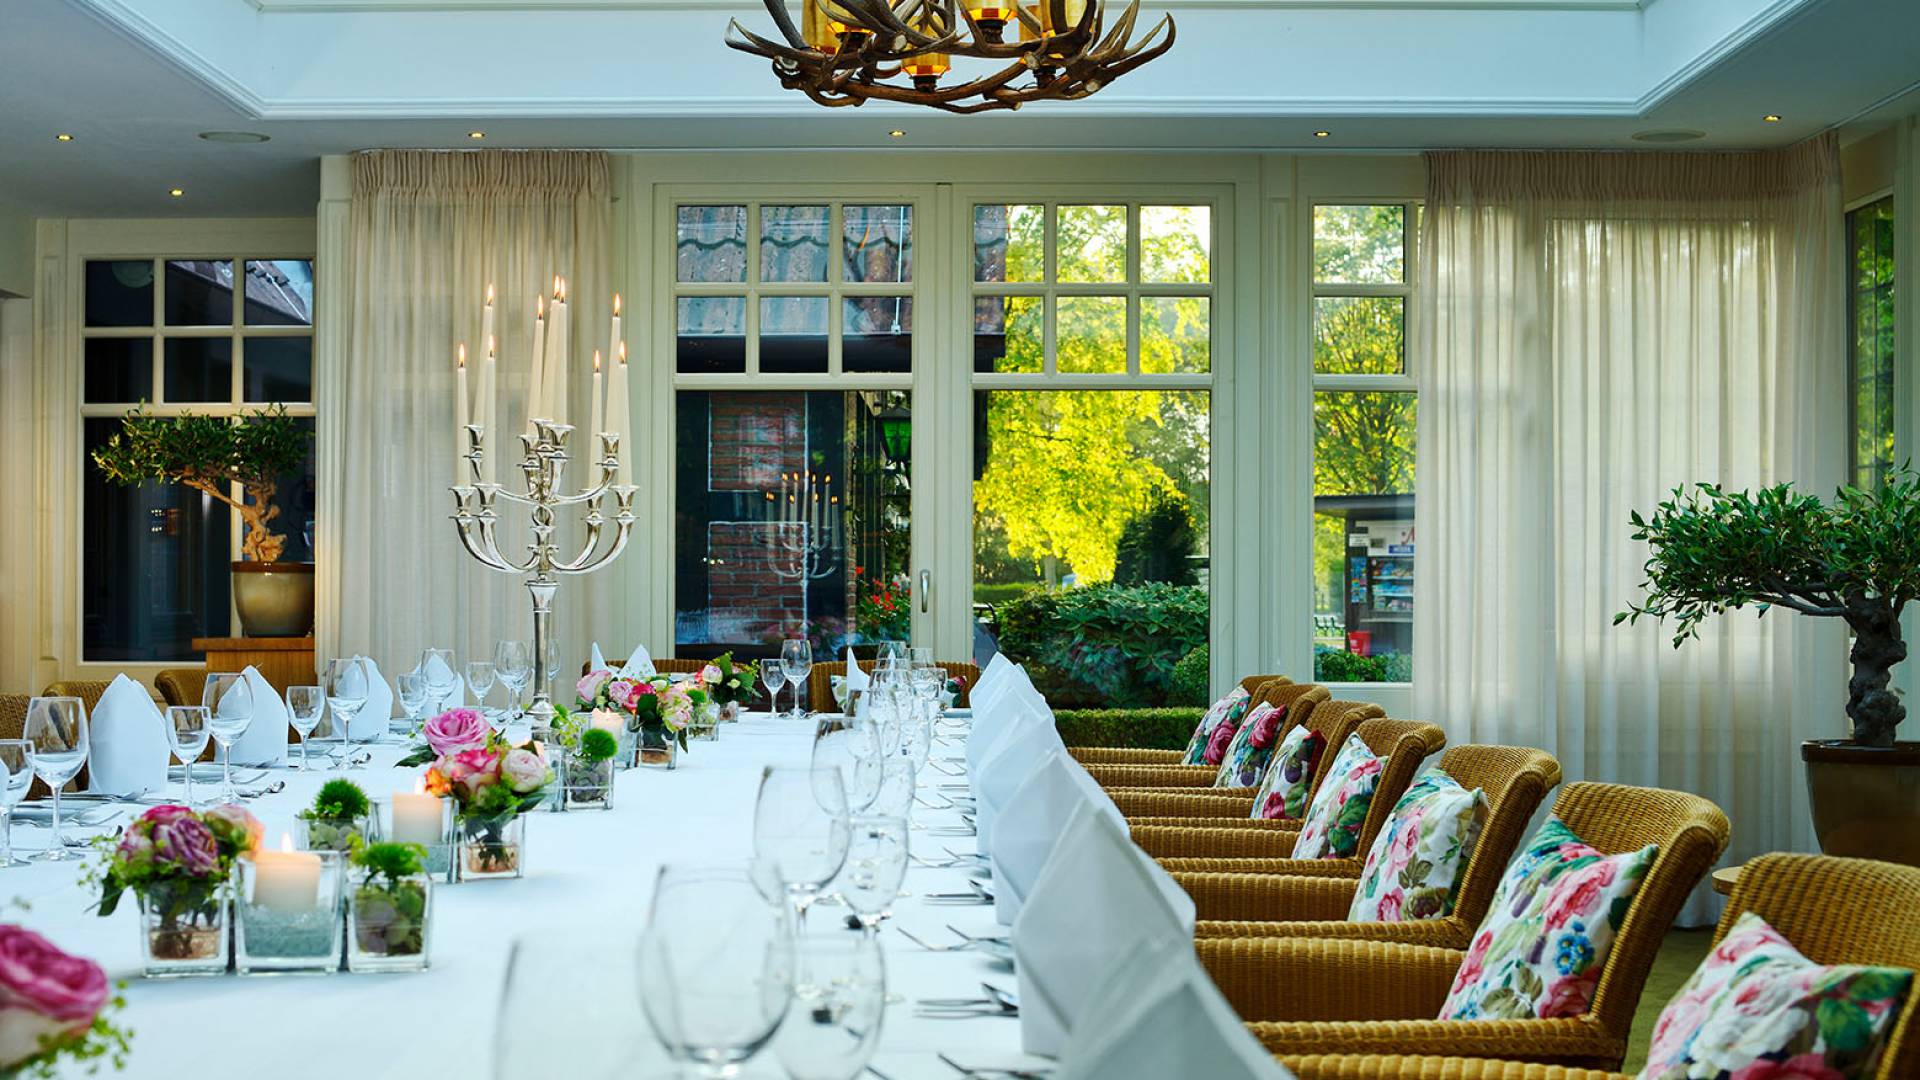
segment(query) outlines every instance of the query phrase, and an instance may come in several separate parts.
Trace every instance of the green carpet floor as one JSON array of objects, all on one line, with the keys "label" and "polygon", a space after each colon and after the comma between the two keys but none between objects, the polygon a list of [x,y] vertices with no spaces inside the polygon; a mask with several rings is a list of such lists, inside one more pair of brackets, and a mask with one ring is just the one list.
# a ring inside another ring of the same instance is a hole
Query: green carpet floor
[{"label": "green carpet floor", "polygon": [[1661,1011],[1674,996],[1707,954],[1712,939],[1712,928],[1670,931],[1657,956],[1636,1011],[1624,1069],[1628,1074],[1637,1073],[1644,1064],[1654,1025]]}]

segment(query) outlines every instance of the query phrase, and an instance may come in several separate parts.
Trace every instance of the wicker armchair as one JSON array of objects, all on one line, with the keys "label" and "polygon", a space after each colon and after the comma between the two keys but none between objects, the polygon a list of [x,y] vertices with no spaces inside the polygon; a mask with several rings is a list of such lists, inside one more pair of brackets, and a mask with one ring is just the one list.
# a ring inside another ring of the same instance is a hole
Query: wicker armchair
[{"label": "wicker armchair", "polygon": [[23,694],[0,694],[0,739],[18,739],[22,737],[26,714],[31,696]]},{"label": "wicker armchair", "polygon": [[[1170,790],[1144,787],[1107,789],[1118,809],[1130,819],[1170,819],[1161,823],[1175,823],[1172,819],[1202,819],[1229,818],[1250,820],[1256,793],[1254,789],[1209,788]],[[1313,707],[1299,723],[1322,734],[1328,748],[1337,748],[1366,720],[1385,717],[1384,709],[1373,703],[1328,700]],[[1310,791],[1316,791],[1336,751],[1331,749],[1323,752],[1310,779]],[[1297,822],[1271,821],[1272,827],[1297,828]],[[1196,820],[1188,824],[1212,824]]]},{"label": "wicker armchair", "polygon": [[1439,919],[1387,922],[1350,922],[1347,918],[1357,885],[1356,879],[1244,872],[1182,871],[1173,876],[1195,901],[1201,921],[1196,925],[1196,937],[1332,937],[1401,942],[1464,949],[1487,911],[1501,875],[1546,794],[1561,782],[1559,762],[1541,750],[1501,746],[1467,745],[1447,748],[1438,766],[1466,787],[1483,789],[1489,806],[1479,838],[1461,874],[1454,913]]},{"label": "wicker armchair", "polygon": [[[709,662],[705,660],[672,658],[657,658],[652,660],[656,673],[664,675],[681,674],[696,674],[703,670]],[[582,677],[592,670],[590,659],[582,663],[581,671]]]},{"label": "wicker armchair", "polygon": [[1553,812],[1593,847],[1611,855],[1657,843],[1658,852],[1622,923],[1601,972],[1589,1011],[1575,1018],[1456,1021],[1436,1019],[1465,951],[1383,941],[1283,938],[1209,938],[1196,941],[1196,951],[1220,989],[1271,1051],[1289,1058],[1320,1054],[1446,1054],[1526,1060],[1593,1068],[1617,1068],[1624,1055],[1633,1014],[1658,947],[1683,903],[1726,847],[1728,820],[1712,802],[1687,793],[1595,783],[1574,783],[1562,788]]},{"label": "wicker armchair", "polygon": [[[1359,838],[1355,857],[1294,861],[1289,859],[1299,833],[1299,823],[1239,817],[1210,819],[1172,818],[1137,818],[1130,821],[1133,840],[1150,855],[1168,861],[1187,857],[1283,859],[1292,865],[1261,871],[1314,876],[1358,877],[1367,850],[1396,803],[1414,779],[1427,757],[1445,746],[1445,733],[1433,724],[1376,717],[1362,722],[1353,733],[1376,754],[1385,758]],[[1166,867],[1171,871],[1191,872],[1201,868],[1171,863]]]},{"label": "wicker armchair", "polygon": [[[1176,764],[1093,763],[1086,765],[1088,772],[1100,785],[1110,791],[1123,788],[1211,789],[1219,770],[1216,766]],[[1287,707],[1287,727],[1308,722],[1319,705],[1329,700],[1330,694],[1326,688],[1310,683],[1276,683],[1268,682],[1253,696],[1254,705],[1267,704]]]},{"label": "wicker armchair", "polygon": [[170,706],[201,705],[207,671],[204,667],[165,669],[155,675],[154,686],[163,701]]},{"label": "wicker armchair", "polygon": [[[1777,852],[1746,862],[1717,928],[1716,941],[1748,910],[1761,915],[1809,959],[1822,964],[1865,964],[1920,969],[1920,928],[1910,919],[1889,918],[1887,913],[1920,910],[1920,869],[1875,861]],[[1486,1059],[1373,1055],[1329,1055],[1285,1059],[1302,1080],[1625,1080],[1619,1074]],[[1920,995],[1910,994],[1889,1032],[1887,1044],[1874,1075],[1879,1080],[1920,1077]]]},{"label": "wicker armchair", "polygon": [[80,698],[89,715],[94,711],[109,685],[110,681],[72,680],[61,680],[48,685],[41,696],[63,696]]},{"label": "wicker armchair", "polygon": [[[840,708],[833,697],[831,681],[833,677],[846,675],[846,665],[843,660],[817,663],[811,668],[808,680],[808,707],[815,711],[832,712]],[[962,677],[967,681],[957,697],[955,707],[968,707],[970,703],[970,692],[981,676],[979,666],[970,661],[937,660],[935,665],[945,669],[950,677]],[[862,671],[871,673],[876,661],[861,660],[857,662]]]},{"label": "wicker armchair", "polygon": [[[1083,765],[1102,764],[1176,765],[1182,762],[1184,750],[1119,747],[1068,747],[1068,753]],[[1256,700],[1264,687],[1271,685],[1277,687],[1290,684],[1291,680],[1284,675],[1255,674],[1241,679],[1237,685]]]}]

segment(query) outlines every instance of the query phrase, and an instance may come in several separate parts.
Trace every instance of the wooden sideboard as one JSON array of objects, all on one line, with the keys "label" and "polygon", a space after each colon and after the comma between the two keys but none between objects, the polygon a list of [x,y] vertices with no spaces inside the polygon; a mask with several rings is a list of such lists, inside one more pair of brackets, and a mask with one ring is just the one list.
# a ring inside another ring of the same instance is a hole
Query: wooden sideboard
[{"label": "wooden sideboard", "polygon": [[310,635],[305,637],[251,638],[195,638],[192,646],[205,654],[207,670],[211,672],[238,672],[251,665],[257,668],[270,685],[283,694],[289,685],[317,685],[314,638]]}]

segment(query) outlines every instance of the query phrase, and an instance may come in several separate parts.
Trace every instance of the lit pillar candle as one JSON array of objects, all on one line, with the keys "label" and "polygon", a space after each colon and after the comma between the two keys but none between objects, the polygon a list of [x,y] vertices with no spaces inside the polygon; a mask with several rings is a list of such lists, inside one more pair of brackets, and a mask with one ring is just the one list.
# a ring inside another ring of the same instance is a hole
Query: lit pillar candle
[{"label": "lit pillar candle", "polygon": [[554,297],[549,314],[547,365],[543,403],[550,419],[557,423],[566,424],[568,411],[567,389],[570,373],[570,313],[566,298],[564,278],[556,276]]},{"label": "lit pillar candle", "polygon": [[544,361],[546,346],[546,317],[545,298],[540,296],[537,300],[531,371],[528,386],[528,427],[534,419],[547,418],[542,415],[543,404],[542,399],[544,381]]},{"label": "lit pillar candle", "polygon": [[392,796],[392,839],[397,842],[433,846],[445,843],[444,816],[441,798],[424,793],[423,785],[417,782],[415,791],[411,793],[395,791]]},{"label": "lit pillar candle", "polygon": [[600,452],[596,435],[600,432],[608,430],[604,422],[604,377],[602,369],[602,355],[597,348],[592,355],[593,363],[592,380],[587,428],[587,435],[594,440],[588,444],[594,457],[598,458]]},{"label": "lit pillar candle", "polygon": [[620,450],[616,484],[630,484],[631,469],[630,463],[637,449],[629,440],[628,430],[630,417],[627,352],[623,341],[616,344],[616,359],[609,380],[608,413],[607,430],[620,435]]},{"label": "lit pillar candle", "polygon": [[613,298],[608,354],[609,361],[613,360],[619,353],[621,336],[621,314],[622,300],[620,294],[616,293]]},{"label": "lit pillar candle", "polygon": [[[486,339],[486,353],[481,372],[476,420],[490,440],[489,447],[483,463],[484,471],[483,479],[489,483],[496,482],[498,458],[507,449],[502,437],[504,433],[497,421],[497,360],[495,339],[490,333]],[[491,307],[489,303],[487,323],[491,323]]]},{"label": "lit pillar candle", "polygon": [[468,447],[466,427],[470,421],[469,410],[469,394],[465,347],[463,342],[457,346],[456,361],[456,398],[455,405],[456,471],[455,484],[468,484],[471,477],[466,461]]},{"label": "lit pillar candle", "polygon": [[293,851],[291,837],[283,834],[282,847],[279,852],[260,850],[252,854],[255,870],[252,904],[277,911],[290,913],[310,911],[318,906],[319,883],[322,866],[321,856],[311,852]]}]

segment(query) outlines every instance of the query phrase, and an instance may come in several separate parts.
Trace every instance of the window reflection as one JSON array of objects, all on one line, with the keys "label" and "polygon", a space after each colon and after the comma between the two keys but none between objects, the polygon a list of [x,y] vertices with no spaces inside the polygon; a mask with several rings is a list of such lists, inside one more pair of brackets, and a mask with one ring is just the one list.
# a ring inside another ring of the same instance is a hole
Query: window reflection
[{"label": "window reflection", "polygon": [[164,297],[165,321],[168,326],[231,326],[233,322],[233,262],[226,260],[170,260],[166,263]]}]

